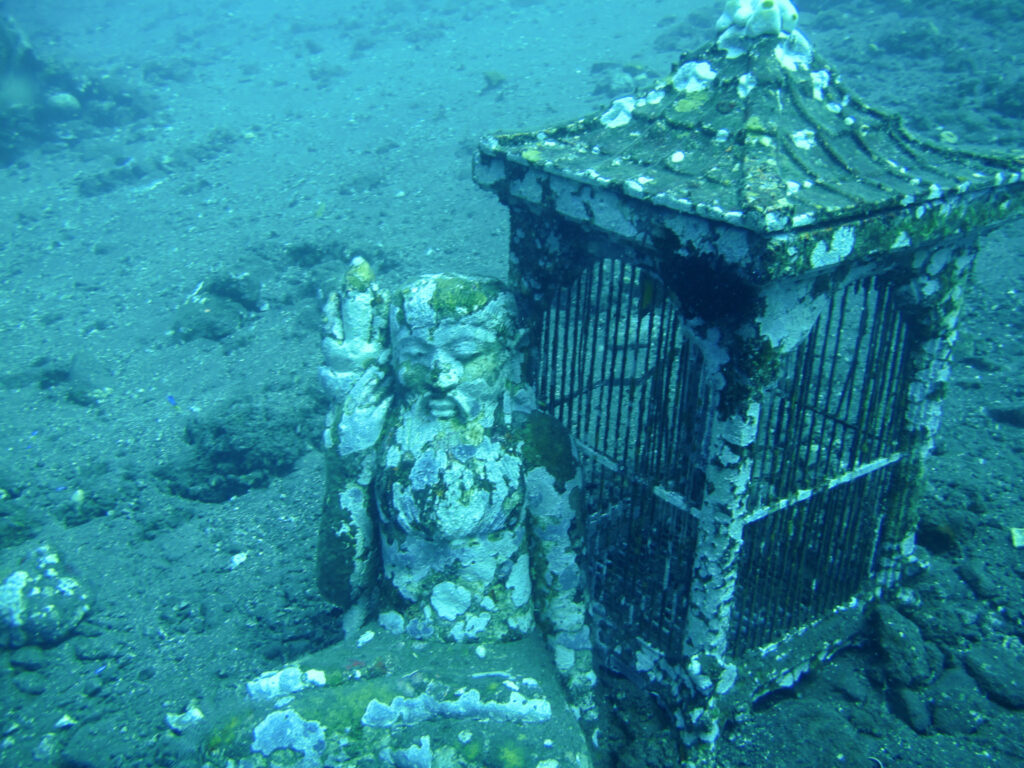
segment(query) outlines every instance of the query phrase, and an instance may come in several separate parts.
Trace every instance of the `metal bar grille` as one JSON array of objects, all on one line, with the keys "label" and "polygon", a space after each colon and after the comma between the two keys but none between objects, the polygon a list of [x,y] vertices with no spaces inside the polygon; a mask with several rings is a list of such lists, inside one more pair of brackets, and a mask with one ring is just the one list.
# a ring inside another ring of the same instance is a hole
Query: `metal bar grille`
[{"label": "metal bar grille", "polygon": [[887,456],[898,454],[904,411],[903,397],[908,383],[907,330],[895,305],[895,292],[888,282],[871,277],[851,284],[837,294],[803,343],[791,354],[777,383],[765,393],[754,451],[749,497],[750,511],[804,491],[826,487],[831,479]]},{"label": "metal bar grille", "polygon": [[[587,556],[599,638],[621,639],[623,627],[666,653],[681,646],[697,528],[687,506],[699,507],[703,496],[702,443],[706,436],[709,403],[703,380],[703,358],[683,327],[682,318],[661,281],[651,272],[614,258],[590,265],[573,283],[558,288],[542,319],[536,387],[542,406],[569,428],[579,447],[586,479],[589,515]],[[670,503],[654,494],[655,487],[684,503]]]},{"label": "metal bar grille", "polygon": [[872,277],[852,283],[836,294],[805,340],[790,356],[776,385],[766,393],[754,447],[748,509],[740,558],[735,609],[730,630],[730,648],[733,654],[774,641],[788,631],[819,617],[858,594],[875,571],[878,541],[887,509],[887,496],[905,447],[900,445],[909,377],[908,332],[896,306],[895,289],[884,278]]},{"label": "metal bar grille", "polygon": [[738,583],[729,641],[730,652],[735,656],[778,640],[788,631],[807,624],[827,614],[859,592],[876,568],[876,549],[895,465],[888,467],[818,494],[747,526],[738,571]]}]

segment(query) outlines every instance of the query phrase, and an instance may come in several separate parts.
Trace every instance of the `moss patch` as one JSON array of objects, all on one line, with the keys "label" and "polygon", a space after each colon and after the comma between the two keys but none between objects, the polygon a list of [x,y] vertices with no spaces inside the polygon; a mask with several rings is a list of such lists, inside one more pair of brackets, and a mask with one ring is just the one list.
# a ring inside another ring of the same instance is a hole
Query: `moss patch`
[{"label": "moss patch", "polygon": [[437,279],[434,293],[429,303],[440,318],[457,318],[475,312],[491,300],[497,295],[497,288],[493,283],[472,281],[456,276],[445,276]]},{"label": "moss patch", "polygon": [[528,467],[543,466],[555,479],[561,492],[567,482],[571,481],[576,475],[576,464],[568,432],[555,418],[534,410],[526,419],[518,431],[518,435],[523,441],[523,459]]}]

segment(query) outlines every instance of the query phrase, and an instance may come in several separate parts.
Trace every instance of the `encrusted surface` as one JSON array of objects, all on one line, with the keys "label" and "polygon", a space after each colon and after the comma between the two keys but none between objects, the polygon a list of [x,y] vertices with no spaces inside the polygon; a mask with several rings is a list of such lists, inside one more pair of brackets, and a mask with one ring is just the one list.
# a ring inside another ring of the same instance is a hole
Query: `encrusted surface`
[{"label": "encrusted surface", "polygon": [[558,669],[580,714],[592,720],[594,680],[584,584],[576,558],[582,549],[577,468],[568,435],[559,424],[538,414],[533,390],[521,382],[521,347],[513,296],[496,283],[449,275],[428,275],[391,294],[376,286],[367,262],[355,258],[345,277],[344,288],[327,302],[322,380],[333,401],[325,432],[327,488],[319,547],[318,577],[325,596],[347,609],[345,625],[354,629],[368,611],[386,609],[388,628],[415,638],[460,642],[509,641],[525,636],[539,623],[550,644]]},{"label": "encrusted surface", "polygon": [[[917,139],[895,117],[873,109],[849,94],[796,28],[798,18],[790,0],[727,0],[715,42],[683,57],[670,76],[583,119],[543,131],[488,136],[480,146],[474,177],[511,208],[512,275],[538,342],[539,380],[547,368],[561,374],[538,391],[594,461],[587,487],[612,486],[602,500],[624,538],[669,539],[671,552],[643,563],[646,570],[665,574],[651,609],[638,597],[632,559],[606,540],[592,552],[594,605],[622,623],[599,625],[599,649],[608,664],[626,675],[638,674],[676,709],[677,723],[687,744],[715,743],[721,721],[773,687],[790,685],[814,663],[840,649],[854,631],[863,606],[893,584],[904,562],[923,456],[934,432],[966,273],[978,235],[1024,209],[1023,156],[987,156]],[[681,335],[702,351],[689,365],[697,366],[710,419],[694,444],[702,491],[696,502],[685,494],[688,468],[669,463],[681,442],[633,467],[629,460],[634,439],[657,446],[667,391],[650,384],[668,376],[659,353]],[[660,314],[646,299],[623,303],[624,287],[661,285],[672,300]],[[627,382],[616,399],[588,400],[581,394],[599,390],[610,380]],[[614,350],[638,349],[636,369],[615,361]],[[594,272],[619,293],[592,292]],[[683,553],[693,553],[685,572],[672,571]],[[604,411],[644,414],[637,424]],[[586,427],[613,422],[597,440]],[[693,761],[712,765],[710,752]]]},{"label": "encrusted surface", "polygon": [[478,644],[415,640],[403,633],[394,634],[377,625],[370,625],[356,638],[345,640],[279,669],[266,672],[247,684],[245,695],[212,704],[197,731],[205,766],[227,768],[276,768],[283,766],[358,768],[365,766],[537,766],[541,768],[590,768],[592,763],[585,737],[540,637],[535,634],[508,643]]},{"label": "encrusted surface", "polygon": [[[629,197],[765,234],[843,223],[884,212],[908,211],[923,203],[952,200],[966,192],[1019,184],[1024,157],[983,156],[925,142],[911,135],[897,118],[865,105],[843,88],[838,77],[797,32],[751,38],[741,48],[724,32],[719,40],[683,57],[673,73],[650,90],[615,100],[607,110],[545,131],[501,134],[485,138],[480,147],[481,159],[500,158],[507,162],[505,175],[517,178],[530,167],[599,188],[612,188]],[[487,187],[495,184],[478,174],[478,180]],[[999,219],[1013,212],[1006,208]]]}]

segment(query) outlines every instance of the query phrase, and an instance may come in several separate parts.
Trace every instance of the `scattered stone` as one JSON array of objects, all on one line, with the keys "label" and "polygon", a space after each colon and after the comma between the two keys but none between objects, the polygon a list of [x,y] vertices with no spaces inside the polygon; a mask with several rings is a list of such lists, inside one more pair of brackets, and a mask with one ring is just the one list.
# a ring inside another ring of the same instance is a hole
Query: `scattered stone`
[{"label": "scattered stone", "polygon": [[992,700],[1001,705],[1016,709],[1024,709],[1024,652],[1018,647],[1012,649],[1004,646],[996,640],[987,640],[973,646],[964,655],[963,660],[968,670],[984,693]]},{"label": "scattered stone", "polygon": [[68,371],[69,399],[76,404],[89,407],[103,404],[115,391],[116,383],[108,369],[95,354],[87,350],[79,350],[72,358]]},{"label": "scattered stone", "polygon": [[928,659],[929,653],[920,631],[916,624],[889,605],[880,604],[874,613],[877,639],[886,660],[885,665],[886,678],[890,685],[909,687],[917,687],[928,681],[932,674]]},{"label": "scattered stone", "polygon": [[894,713],[903,720],[916,732],[920,734],[928,734],[932,728],[932,721],[926,700],[920,693],[908,688],[899,688],[894,693],[890,702]]},{"label": "scattered stone", "polygon": [[51,116],[58,120],[65,119],[69,119],[76,116],[81,111],[81,105],[79,101],[73,94],[66,92],[57,92],[49,95],[46,99],[46,105]]},{"label": "scattered stone", "polygon": [[[44,735],[32,752],[33,758],[40,763],[52,764],[58,753],[60,744],[57,735],[52,732]],[[70,763],[76,765],[86,766],[89,768],[94,764],[87,762]]]},{"label": "scattered stone", "polygon": [[94,697],[98,695],[102,692],[104,683],[103,679],[100,675],[92,674],[82,684],[82,693],[88,697]]},{"label": "scattered stone", "polygon": [[0,586],[0,646],[15,648],[27,645],[53,646],[71,634],[90,608],[88,593],[78,581],[67,574],[59,556],[49,545],[42,545],[27,556],[19,569],[8,575]]},{"label": "scattered stone", "polygon": [[13,679],[14,686],[23,693],[31,695],[39,695],[45,692],[46,688],[46,680],[44,676],[38,672],[30,671],[26,671],[15,675]]},{"label": "scattered stone", "polygon": [[11,655],[9,660],[12,667],[19,669],[31,671],[37,671],[46,665],[46,656],[43,650],[34,646],[24,646],[14,651]]},{"label": "scattered stone", "polygon": [[287,474],[309,447],[304,435],[306,415],[295,408],[290,400],[282,396],[270,396],[254,401],[248,396],[239,396],[213,406],[199,414],[190,414],[186,422],[184,438],[190,447],[158,470],[158,475],[168,482],[171,492],[186,498],[215,503],[243,494],[251,488],[266,485],[272,477]]},{"label": "scattered stone", "polygon": [[180,306],[175,314],[173,330],[177,338],[184,342],[200,338],[218,341],[237,331],[242,325],[245,315],[244,308],[238,303],[222,296],[194,293]]},{"label": "scattered stone", "polygon": [[1024,428],[1024,405],[1009,407],[990,407],[985,410],[991,419],[1001,424],[1020,428]]},{"label": "scattered stone", "polygon": [[976,596],[982,600],[995,598],[999,593],[999,587],[986,568],[984,562],[977,558],[971,558],[960,564],[957,568],[958,575],[969,585]]},{"label": "scattered stone", "polygon": [[1024,547],[1024,528],[1014,527],[1009,529],[1010,533],[1012,546],[1019,549]]},{"label": "scattered stone", "polygon": [[82,661],[94,661],[110,659],[120,655],[120,649],[115,640],[100,638],[82,638],[74,644],[75,657]]},{"label": "scattered stone", "polygon": [[986,719],[985,711],[992,706],[980,693],[971,676],[961,667],[957,666],[944,672],[928,691],[932,701],[932,720],[935,728],[938,732],[950,735],[974,733]]},{"label": "scattered stone", "polygon": [[190,727],[203,720],[205,716],[198,706],[193,703],[181,714],[173,713],[167,713],[165,717],[165,721],[169,728],[176,734],[180,734]]},{"label": "scattered stone", "polygon": [[211,295],[218,296],[236,302],[249,311],[257,311],[261,305],[261,283],[255,276],[248,272],[237,273],[223,272],[214,275],[205,281],[205,289]]}]

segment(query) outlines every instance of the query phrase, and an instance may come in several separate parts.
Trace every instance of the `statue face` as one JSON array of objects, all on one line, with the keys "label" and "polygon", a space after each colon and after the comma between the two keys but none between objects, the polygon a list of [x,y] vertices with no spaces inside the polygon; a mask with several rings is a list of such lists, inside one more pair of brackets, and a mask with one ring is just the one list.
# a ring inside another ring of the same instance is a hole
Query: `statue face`
[{"label": "statue face", "polygon": [[410,408],[423,407],[436,419],[473,419],[489,404],[497,403],[518,373],[514,370],[516,337],[513,300],[493,284],[476,282],[450,276],[431,276],[420,280],[403,291],[392,312],[391,325],[393,361],[398,381]]}]

